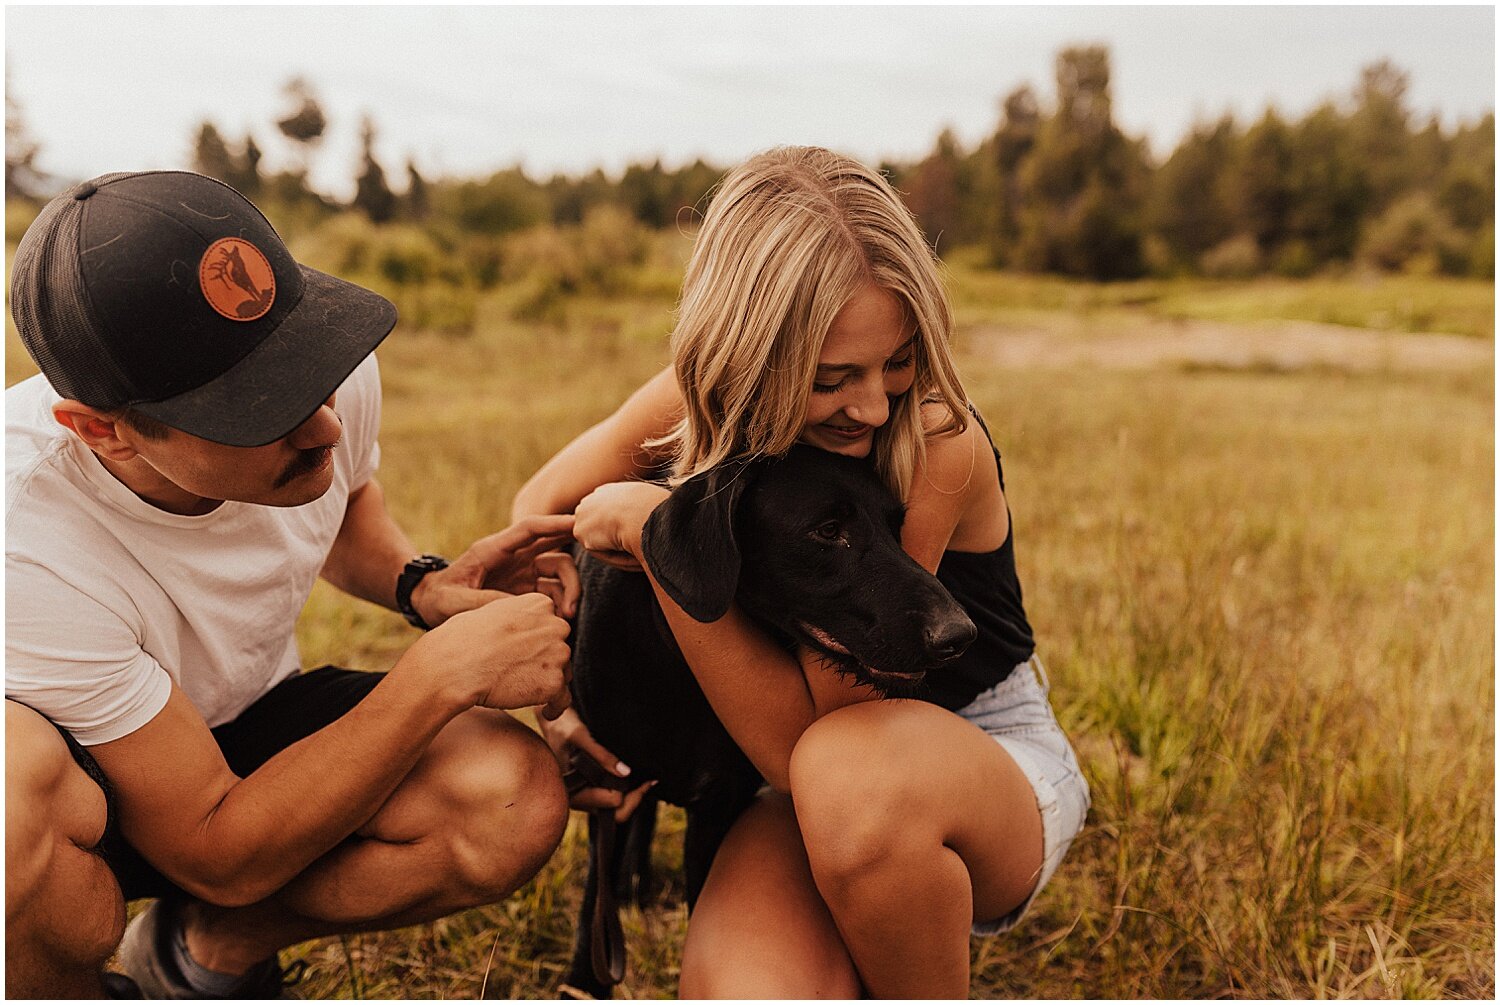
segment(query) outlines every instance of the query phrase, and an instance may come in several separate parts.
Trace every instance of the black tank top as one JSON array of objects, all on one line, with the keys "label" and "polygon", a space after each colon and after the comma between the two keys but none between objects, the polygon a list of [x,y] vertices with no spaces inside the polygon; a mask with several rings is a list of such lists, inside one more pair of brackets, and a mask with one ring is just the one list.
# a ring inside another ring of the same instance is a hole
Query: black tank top
[{"label": "black tank top", "polygon": [[[1024,611],[1021,590],[1014,559],[1014,527],[1012,522],[1002,546],[986,554],[946,550],[935,573],[938,579],[968,614],[979,630],[975,641],[958,659],[928,674],[922,699],[955,711],[970,703],[977,695],[1006,679],[1015,667],[1031,657],[1035,647],[1032,631]],[[970,408],[994,451],[1001,490],[1005,484],[999,453],[981,416]]]}]

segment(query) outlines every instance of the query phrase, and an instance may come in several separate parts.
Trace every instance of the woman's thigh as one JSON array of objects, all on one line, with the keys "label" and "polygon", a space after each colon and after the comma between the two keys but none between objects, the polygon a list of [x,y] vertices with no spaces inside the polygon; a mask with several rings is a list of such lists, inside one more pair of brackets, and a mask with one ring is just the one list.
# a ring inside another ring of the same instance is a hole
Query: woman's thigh
[{"label": "woman's thigh", "polygon": [[720,847],[690,920],[683,961],[680,991],[681,998],[857,998],[862,994],[855,969],[832,918],[814,884],[789,796],[766,792],[740,817]]}]

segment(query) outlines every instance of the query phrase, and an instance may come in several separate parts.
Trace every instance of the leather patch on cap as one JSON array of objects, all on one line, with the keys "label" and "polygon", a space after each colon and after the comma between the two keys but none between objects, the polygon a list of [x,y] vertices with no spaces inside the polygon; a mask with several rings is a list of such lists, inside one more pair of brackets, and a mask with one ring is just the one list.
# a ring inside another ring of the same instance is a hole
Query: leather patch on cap
[{"label": "leather patch on cap", "polygon": [[275,298],[275,277],[269,262],[260,250],[244,239],[229,237],[217,240],[205,251],[199,266],[200,287],[205,298],[215,311],[230,320],[253,321],[263,316],[270,310]]}]

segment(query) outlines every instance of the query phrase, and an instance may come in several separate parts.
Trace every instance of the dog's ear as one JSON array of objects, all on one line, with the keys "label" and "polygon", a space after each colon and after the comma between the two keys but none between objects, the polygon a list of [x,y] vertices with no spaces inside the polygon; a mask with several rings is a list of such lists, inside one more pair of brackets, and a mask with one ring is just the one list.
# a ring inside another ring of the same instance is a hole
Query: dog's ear
[{"label": "dog's ear", "polygon": [[740,549],[735,530],[736,516],[742,497],[753,476],[753,466],[742,462],[717,466],[684,482],[652,512],[643,528],[641,543],[646,565],[667,594],[694,620],[705,623],[719,620],[727,611],[736,591],[740,570]]}]

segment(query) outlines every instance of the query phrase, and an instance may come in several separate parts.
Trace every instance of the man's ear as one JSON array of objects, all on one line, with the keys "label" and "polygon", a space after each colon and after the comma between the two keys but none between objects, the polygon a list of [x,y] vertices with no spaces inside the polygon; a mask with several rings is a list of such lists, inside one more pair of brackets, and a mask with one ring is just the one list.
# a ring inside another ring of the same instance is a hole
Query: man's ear
[{"label": "man's ear", "polygon": [[71,399],[65,399],[53,405],[52,412],[56,421],[76,434],[89,448],[106,459],[123,462],[133,459],[138,453],[133,446],[121,437],[123,423],[117,413],[100,410]]},{"label": "man's ear", "polygon": [[728,611],[739,581],[740,551],[735,529],[736,515],[745,490],[753,477],[753,467],[742,462],[720,466],[692,478],[675,489],[669,498],[654,510],[643,527],[641,543],[645,563],[670,598],[695,620],[706,623],[718,620]]}]

